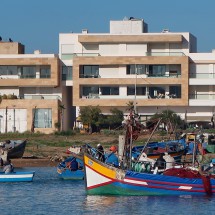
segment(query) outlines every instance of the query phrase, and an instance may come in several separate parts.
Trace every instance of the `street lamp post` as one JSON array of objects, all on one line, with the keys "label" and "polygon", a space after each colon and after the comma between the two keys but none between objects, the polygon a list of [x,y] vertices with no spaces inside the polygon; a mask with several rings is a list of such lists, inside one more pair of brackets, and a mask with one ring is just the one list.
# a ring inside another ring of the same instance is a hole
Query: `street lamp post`
[{"label": "street lamp post", "polygon": [[0,115],[0,134],[1,132],[1,120],[3,117],[4,116]]},{"label": "street lamp post", "polygon": [[14,107],[13,112],[14,117],[13,117],[14,119],[13,126],[14,124],[13,128],[13,132],[16,132],[15,121],[15,105],[12,107]]}]

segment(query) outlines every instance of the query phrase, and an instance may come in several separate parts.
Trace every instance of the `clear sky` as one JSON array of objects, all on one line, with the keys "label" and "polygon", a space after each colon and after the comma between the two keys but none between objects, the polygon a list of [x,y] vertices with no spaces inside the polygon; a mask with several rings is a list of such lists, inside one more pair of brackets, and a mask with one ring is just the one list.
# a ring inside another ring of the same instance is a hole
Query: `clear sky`
[{"label": "clear sky", "polygon": [[148,25],[149,32],[160,32],[166,28],[173,32],[189,32],[197,37],[197,42],[198,52],[211,52],[215,47],[215,0],[126,0],[35,0],[0,0],[0,36],[7,41],[9,37],[14,41],[20,42],[25,45],[26,53],[33,53],[33,51],[38,49],[45,53],[58,53],[58,45],[59,33],[70,33],[68,32],[80,33],[82,29],[87,29],[92,33],[109,33],[109,20],[121,20],[125,17],[129,17],[142,18]]}]

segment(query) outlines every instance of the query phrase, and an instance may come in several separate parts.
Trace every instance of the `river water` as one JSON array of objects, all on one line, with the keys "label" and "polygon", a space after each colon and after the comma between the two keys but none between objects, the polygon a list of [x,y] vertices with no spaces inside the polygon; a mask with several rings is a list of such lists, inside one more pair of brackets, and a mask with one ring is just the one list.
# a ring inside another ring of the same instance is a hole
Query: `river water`
[{"label": "river water", "polygon": [[188,196],[170,197],[140,197],[134,196],[124,197],[102,196],[87,196],[85,192],[84,181],[65,181],[60,179],[54,167],[49,167],[37,168],[25,168],[17,169],[17,171],[36,171],[36,172],[33,182],[21,183],[0,183],[0,215],[46,215],[53,214],[51,215],[88,214],[100,214],[105,215],[114,214],[125,214],[168,215],[173,214],[188,215],[193,214],[210,215],[215,214],[215,197],[194,197]]}]

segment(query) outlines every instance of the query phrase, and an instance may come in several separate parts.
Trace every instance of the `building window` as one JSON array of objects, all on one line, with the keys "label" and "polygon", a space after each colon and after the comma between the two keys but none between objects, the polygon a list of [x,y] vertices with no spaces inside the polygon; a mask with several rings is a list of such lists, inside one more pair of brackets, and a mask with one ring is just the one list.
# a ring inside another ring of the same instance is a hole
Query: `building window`
[{"label": "building window", "polygon": [[153,76],[154,77],[158,76],[158,77],[166,75],[165,74],[166,70],[166,66],[164,65],[149,65],[149,76]]},{"label": "building window", "polygon": [[40,69],[40,78],[50,78],[51,77],[50,70],[50,66],[41,66]]},{"label": "building window", "polygon": [[18,73],[20,74],[20,78],[27,79],[36,78],[36,67],[34,66],[21,66],[23,67],[18,67]]},{"label": "building window", "polygon": [[80,78],[98,78],[99,74],[99,66],[97,65],[83,65],[85,66],[80,66]]},{"label": "building window", "polygon": [[18,66],[0,66],[0,76],[17,75],[18,74],[17,67]]},{"label": "building window", "polygon": [[169,89],[169,96],[173,98],[181,98],[181,86],[180,85],[178,86],[170,86]]},{"label": "building window", "polygon": [[97,86],[94,86],[90,87],[83,87],[83,94],[82,95],[87,97],[91,97],[93,95],[99,95],[99,87]]},{"label": "building window", "polygon": [[62,66],[62,80],[72,80],[72,76],[73,68],[72,66]]},{"label": "building window", "polygon": [[101,87],[100,91],[101,89],[101,95],[119,95],[119,87]]},{"label": "building window", "polygon": [[[136,87],[136,95],[146,95],[146,87]],[[127,89],[127,95],[135,95],[135,87],[133,86],[128,86]]]},{"label": "building window", "polygon": [[152,86],[154,87],[149,87],[149,97],[152,98],[165,98],[165,93],[166,95],[165,88],[164,87]]},{"label": "building window", "polygon": [[34,127],[37,128],[52,128],[52,109],[37,109],[37,108],[33,110],[33,114],[35,114],[34,116],[35,118],[34,123]]},{"label": "building window", "polygon": [[139,64],[135,65],[127,65],[126,75],[127,73],[127,75],[138,74],[138,75],[141,74],[146,74],[145,65]]}]

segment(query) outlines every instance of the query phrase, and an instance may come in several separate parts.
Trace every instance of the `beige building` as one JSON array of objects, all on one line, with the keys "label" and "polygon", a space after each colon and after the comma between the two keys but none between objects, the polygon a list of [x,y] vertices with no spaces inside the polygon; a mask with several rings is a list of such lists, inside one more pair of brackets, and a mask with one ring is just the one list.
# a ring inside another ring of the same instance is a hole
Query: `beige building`
[{"label": "beige building", "polygon": [[16,132],[14,131],[22,132],[34,130],[36,132],[50,133],[56,130],[56,126],[60,121],[59,106],[62,100],[62,94],[60,86],[60,62],[58,56],[51,54],[40,54],[39,50],[32,54],[25,54],[23,45],[16,42],[8,42],[0,41],[0,96],[1,100],[0,107],[0,132]]}]

